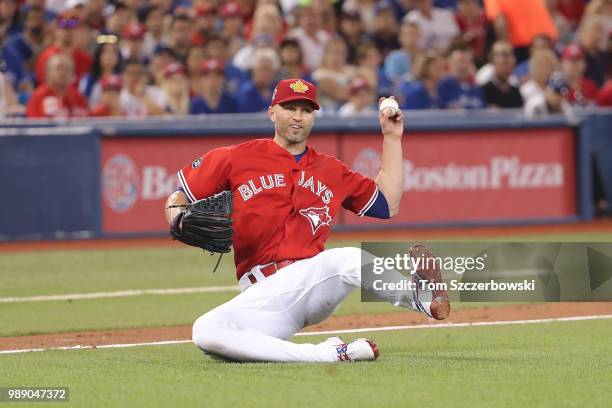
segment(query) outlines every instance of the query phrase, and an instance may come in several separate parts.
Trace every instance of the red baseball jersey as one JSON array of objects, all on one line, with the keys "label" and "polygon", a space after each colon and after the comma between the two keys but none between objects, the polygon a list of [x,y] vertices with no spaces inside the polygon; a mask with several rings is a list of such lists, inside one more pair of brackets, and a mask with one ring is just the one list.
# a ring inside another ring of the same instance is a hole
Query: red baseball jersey
[{"label": "red baseball jersey", "polygon": [[321,252],[328,237],[331,222],[337,216],[341,206],[359,215],[363,215],[374,203],[378,194],[378,189],[374,181],[349,169],[335,157],[318,153],[310,147],[298,163],[290,153],[270,139],[259,139],[248,142],[212,150],[178,172],[180,182],[190,201],[195,201],[228,189],[234,193],[234,246],[237,279],[256,265],[262,265],[277,261],[309,258]]}]

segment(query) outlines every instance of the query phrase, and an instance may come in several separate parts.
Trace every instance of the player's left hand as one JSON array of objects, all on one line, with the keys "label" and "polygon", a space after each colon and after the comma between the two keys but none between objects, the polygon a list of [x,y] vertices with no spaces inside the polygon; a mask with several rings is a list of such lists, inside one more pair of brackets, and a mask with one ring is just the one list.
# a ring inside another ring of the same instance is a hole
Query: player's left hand
[{"label": "player's left hand", "polygon": [[[403,120],[403,114],[401,110],[398,110],[396,115],[392,116],[388,116],[389,112],[389,109],[379,112],[379,118],[383,135],[386,137],[397,138],[401,138],[403,134],[404,127]],[[379,105],[385,97],[381,97],[378,102]],[[391,98],[395,98],[392,95]]]}]

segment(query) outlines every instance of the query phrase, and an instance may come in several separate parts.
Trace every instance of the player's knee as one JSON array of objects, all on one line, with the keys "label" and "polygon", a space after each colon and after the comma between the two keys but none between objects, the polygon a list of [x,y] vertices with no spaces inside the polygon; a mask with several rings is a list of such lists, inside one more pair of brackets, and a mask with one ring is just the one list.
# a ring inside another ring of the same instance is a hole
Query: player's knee
[{"label": "player's knee", "polygon": [[218,330],[215,330],[214,325],[214,321],[209,316],[205,315],[199,318],[194,324],[192,330],[192,340],[195,345],[202,350],[211,353],[217,353],[222,344],[221,339],[218,338]]}]

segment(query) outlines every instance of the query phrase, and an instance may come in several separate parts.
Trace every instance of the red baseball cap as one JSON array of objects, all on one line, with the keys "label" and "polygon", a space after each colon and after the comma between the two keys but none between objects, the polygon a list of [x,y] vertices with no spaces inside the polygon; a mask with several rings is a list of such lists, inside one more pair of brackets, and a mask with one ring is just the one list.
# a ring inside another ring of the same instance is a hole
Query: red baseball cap
[{"label": "red baseball cap", "polygon": [[224,69],[225,69],[223,61],[218,59],[208,59],[203,61],[200,67],[201,72],[206,73],[213,71],[215,71],[219,73],[224,73]]},{"label": "red baseball cap", "polygon": [[565,48],[562,53],[562,59],[565,60],[575,60],[584,59],[585,57],[584,51],[582,49],[579,45],[575,44],[571,44],[566,47]]},{"label": "red baseball cap", "polygon": [[145,34],[146,28],[141,24],[136,22],[132,22],[126,25],[122,33],[124,38],[129,39],[143,39]]},{"label": "red baseball cap", "polygon": [[319,105],[316,100],[317,89],[315,85],[305,80],[299,79],[284,79],[279,82],[276,87],[273,94],[271,106],[281,103],[297,100],[305,100],[313,104],[316,110],[320,109]]},{"label": "red baseball cap", "polygon": [[222,18],[228,18],[240,16],[240,9],[237,3],[231,2],[229,2],[224,4],[221,8],[220,13],[219,13]]},{"label": "red baseball cap", "polygon": [[166,78],[178,73],[186,74],[186,71],[185,66],[179,63],[170,63],[164,70],[164,77]]},{"label": "red baseball cap", "polygon": [[110,75],[112,76],[107,76],[103,78],[101,82],[101,86],[103,91],[114,90],[118,91],[122,89],[122,82],[121,78],[117,75]]}]

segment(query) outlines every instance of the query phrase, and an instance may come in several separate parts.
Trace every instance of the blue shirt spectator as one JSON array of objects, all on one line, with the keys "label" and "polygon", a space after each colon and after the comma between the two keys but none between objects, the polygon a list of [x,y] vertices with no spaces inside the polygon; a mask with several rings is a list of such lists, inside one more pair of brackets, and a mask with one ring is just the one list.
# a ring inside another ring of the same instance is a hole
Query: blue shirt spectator
[{"label": "blue shirt spectator", "polygon": [[437,95],[429,93],[424,82],[422,81],[417,81],[411,82],[404,83],[400,89],[403,97],[403,102],[401,106],[402,109],[435,109],[440,108]]},{"label": "blue shirt spectator", "polygon": [[271,87],[267,95],[263,95],[251,79],[240,86],[237,96],[237,103],[238,111],[244,113],[261,112],[266,111],[271,104],[274,86]]},{"label": "blue shirt spectator", "polygon": [[438,86],[438,91],[440,106],[442,108],[454,108],[475,109],[484,108],[485,106],[484,96],[480,88],[475,83],[466,81],[460,82],[455,78],[450,76],[443,79]]},{"label": "blue shirt spectator", "polygon": [[235,99],[230,95],[226,93],[223,93],[220,98],[218,106],[215,108],[210,107],[204,99],[200,96],[195,97],[191,100],[190,109],[190,114],[206,114],[229,113],[234,113],[237,111]]}]

